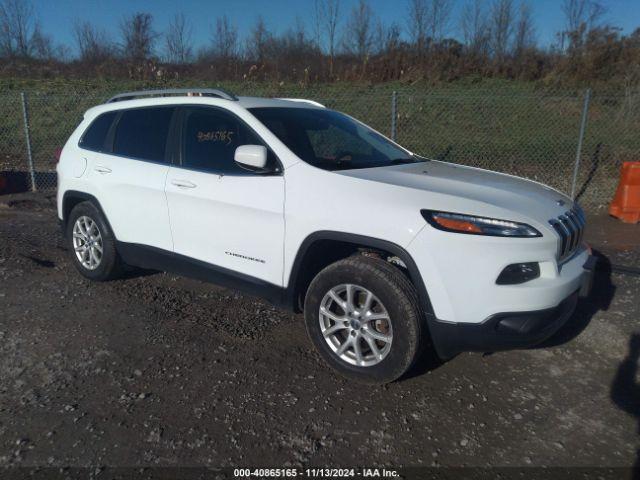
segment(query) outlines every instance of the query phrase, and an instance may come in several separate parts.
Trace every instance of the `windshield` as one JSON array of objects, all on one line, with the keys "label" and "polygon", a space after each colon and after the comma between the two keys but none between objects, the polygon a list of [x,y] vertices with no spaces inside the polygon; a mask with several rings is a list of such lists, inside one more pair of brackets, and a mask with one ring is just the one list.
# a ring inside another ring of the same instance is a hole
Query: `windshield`
[{"label": "windshield", "polygon": [[304,108],[253,108],[249,111],[256,117],[292,151],[300,158],[313,166],[327,170],[341,170],[380,167],[422,161],[369,128],[346,115],[332,110]]}]

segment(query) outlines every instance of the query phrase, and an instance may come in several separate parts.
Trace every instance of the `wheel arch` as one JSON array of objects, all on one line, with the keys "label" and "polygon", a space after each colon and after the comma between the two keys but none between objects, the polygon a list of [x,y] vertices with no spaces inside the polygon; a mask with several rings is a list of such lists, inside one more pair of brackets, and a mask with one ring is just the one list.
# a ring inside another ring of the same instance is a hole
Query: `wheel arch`
[{"label": "wheel arch", "polygon": [[327,265],[357,252],[370,250],[387,253],[400,259],[406,267],[406,272],[417,291],[422,309],[426,315],[433,315],[431,303],[425,285],[415,262],[409,253],[402,247],[392,242],[373,237],[336,231],[317,231],[307,236],[299,248],[291,268],[286,290],[286,303],[295,310],[299,312],[309,285],[317,273]]},{"label": "wheel arch", "polygon": [[115,233],[100,203],[95,196],[85,192],[72,190],[64,192],[62,203],[62,227],[63,233],[66,233],[68,219],[70,214],[74,207],[80,203],[87,201],[91,202],[99,211],[103,217],[113,235],[117,238]]}]

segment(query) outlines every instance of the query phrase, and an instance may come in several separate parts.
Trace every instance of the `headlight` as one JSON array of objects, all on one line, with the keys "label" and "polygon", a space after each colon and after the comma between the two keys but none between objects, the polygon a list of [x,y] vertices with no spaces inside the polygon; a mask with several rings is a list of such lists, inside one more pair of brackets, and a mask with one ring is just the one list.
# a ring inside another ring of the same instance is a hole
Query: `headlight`
[{"label": "headlight", "polygon": [[529,238],[542,236],[539,231],[529,225],[511,221],[454,213],[423,210],[421,212],[424,218],[434,227],[440,230],[459,233],[481,235],[507,237],[522,237]]}]

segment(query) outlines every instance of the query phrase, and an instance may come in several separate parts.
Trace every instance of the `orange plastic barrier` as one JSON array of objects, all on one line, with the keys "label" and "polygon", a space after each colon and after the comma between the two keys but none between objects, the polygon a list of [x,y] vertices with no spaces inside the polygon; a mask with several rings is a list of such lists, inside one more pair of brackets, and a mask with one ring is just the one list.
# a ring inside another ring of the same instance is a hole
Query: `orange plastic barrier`
[{"label": "orange plastic barrier", "polygon": [[626,223],[636,223],[640,222],[640,161],[633,162],[624,162],[622,166],[620,181],[615,196],[609,207],[609,214],[620,219]]}]

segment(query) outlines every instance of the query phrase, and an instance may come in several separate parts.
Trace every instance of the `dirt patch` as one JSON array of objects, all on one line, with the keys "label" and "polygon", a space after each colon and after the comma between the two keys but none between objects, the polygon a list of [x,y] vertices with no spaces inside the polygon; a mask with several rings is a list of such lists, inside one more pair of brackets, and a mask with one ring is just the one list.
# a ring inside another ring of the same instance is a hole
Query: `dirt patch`
[{"label": "dirt patch", "polygon": [[308,342],[301,317],[282,312],[263,302],[221,288],[166,274],[146,274],[106,283],[88,283],[76,273],[60,240],[54,210],[17,202],[0,213],[0,466],[283,466],[287,465],[520,466],[631,466],[637,458],[639,412],[632,399],[639,380],[627,371],[634,360],[629,345],[640,315],[640,278],[629,276],[600,277],[593,298],[582,303],[574,319],[544,348],[484,355],[466,353],[442,365],[424,362],[407,379],[382,387],[363,386],[346,381],[327,368]]}]

